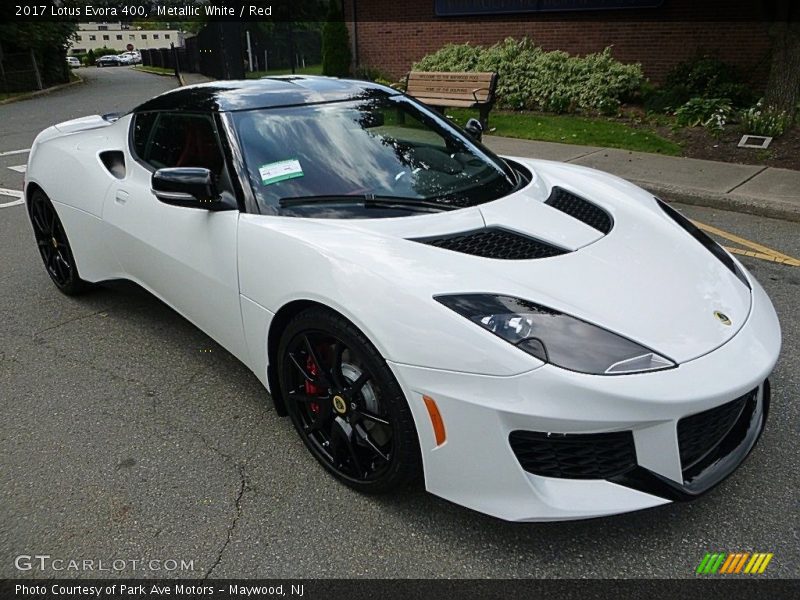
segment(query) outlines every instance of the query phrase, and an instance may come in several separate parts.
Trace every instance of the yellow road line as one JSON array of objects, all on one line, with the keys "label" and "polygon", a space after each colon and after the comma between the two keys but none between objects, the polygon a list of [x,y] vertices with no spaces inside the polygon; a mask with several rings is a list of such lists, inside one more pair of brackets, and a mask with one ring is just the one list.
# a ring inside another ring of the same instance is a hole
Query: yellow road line
[{"label": "yellow road line", "polygon": [[707,232],[718,236],[751,249],[759,253],[791,261],[796,261],[797,259],[752,241],[742,238],[731,233],[697,221],[692,221],[697,227]]},{"label": "yellow road line", "polygon": [[734,254],[755,258],[770,262],[791,266],[800,267],[800,260],[789,257],[783,258],[771,255],[733,247],[726,246],[725,249]]}]

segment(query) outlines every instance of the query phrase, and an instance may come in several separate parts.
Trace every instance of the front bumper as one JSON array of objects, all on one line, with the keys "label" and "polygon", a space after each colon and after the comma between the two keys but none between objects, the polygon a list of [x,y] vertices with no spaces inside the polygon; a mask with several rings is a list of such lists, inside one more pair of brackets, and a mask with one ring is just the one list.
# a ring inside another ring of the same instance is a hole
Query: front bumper
[{"label": "front bumper", "polygon": [[[753,281],[753,307],[748,320],[734,338],[712,352],[670,370],[626,376],[594,376],[575,373],[547,365],[516,376],[494,377],[389,363],[409,401],[416,422],[423,458],[427,490],[451,501],[506,520],[539,521],[588,518],[648,508],[681,499],[690,499],[717,484],[741,463],[753,447],[764,426],[769,399],[766,380],[777,360],[781,344],[779,324],[771,303],[760,285]],[[631,431],[637,460],[635,468],[610,479],[576,479],[535,475],[524,470],[511,448],[509,437],[512,431],[550,432],[561,434],[588,434]],[[721,443],[689,469],[683,470],[677,425],[682,418],[725,405],[756,390]],[[435,399],[446,428],[446,442],[438,447],[422,395]]]}]

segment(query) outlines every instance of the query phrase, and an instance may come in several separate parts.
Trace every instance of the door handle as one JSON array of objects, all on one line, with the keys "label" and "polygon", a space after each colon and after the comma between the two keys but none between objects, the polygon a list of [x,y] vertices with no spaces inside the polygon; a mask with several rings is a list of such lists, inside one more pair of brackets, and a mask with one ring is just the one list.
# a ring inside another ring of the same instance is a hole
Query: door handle
[{"label": "door handle", "polygon": [[125,204],[128,200],[130,196],[127,191],[121,190],[117,190],[115,196],[115,202],[119,204]]}]

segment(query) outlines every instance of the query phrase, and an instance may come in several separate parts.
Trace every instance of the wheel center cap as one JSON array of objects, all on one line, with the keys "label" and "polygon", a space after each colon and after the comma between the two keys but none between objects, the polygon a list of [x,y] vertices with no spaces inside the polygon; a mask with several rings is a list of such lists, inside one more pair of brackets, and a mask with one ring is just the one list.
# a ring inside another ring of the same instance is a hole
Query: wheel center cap
[{"label": "wheel center cap", "polygon": [[347,410],[347,404],[344,398],[339,395],[333,396],[333,406],[337,413],[341,414],[345,414]]}]

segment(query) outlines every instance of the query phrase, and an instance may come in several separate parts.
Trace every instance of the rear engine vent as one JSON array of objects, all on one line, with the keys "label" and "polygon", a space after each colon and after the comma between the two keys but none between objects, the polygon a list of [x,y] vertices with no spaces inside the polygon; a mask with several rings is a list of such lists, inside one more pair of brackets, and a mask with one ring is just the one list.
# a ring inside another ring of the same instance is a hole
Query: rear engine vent
[{"label": "rear engine vent", "polygon": [[500,228],[486,228],[469,232],[427,238],[422,238],[411,240],[418,242],[457,252],[488,258],[511,260],[535,259],[552,257],[567,253],[568,251],[539,240],[517,233]]},{"label": "rear engine vent", "polygon": [[758,388],[730,402],[706,411],[683,418],[678,423],[678,439],[682,470],[686,471],[705,457],[722,442],[734,426],[748,403],[755,400],[758,392]]},{"label": "rear engine vent", "polygon": [[580,479],[605,479],[622,474],[636,467],[636,455],[632,431],[592,434],[550,434],[541,432],[513,431],[509,436],[510,445],[522,468],[526,471],[536,475],[559,478]]},{"label": "rear engine vent", "polygon": [[556,186],[553,188],[550,196],[545,203],[562,212],[571,216],[576,219],[605,234],[607,234],[611,231],[613,224],[611,217],[602,209],[590,202],[562,188]]}]

